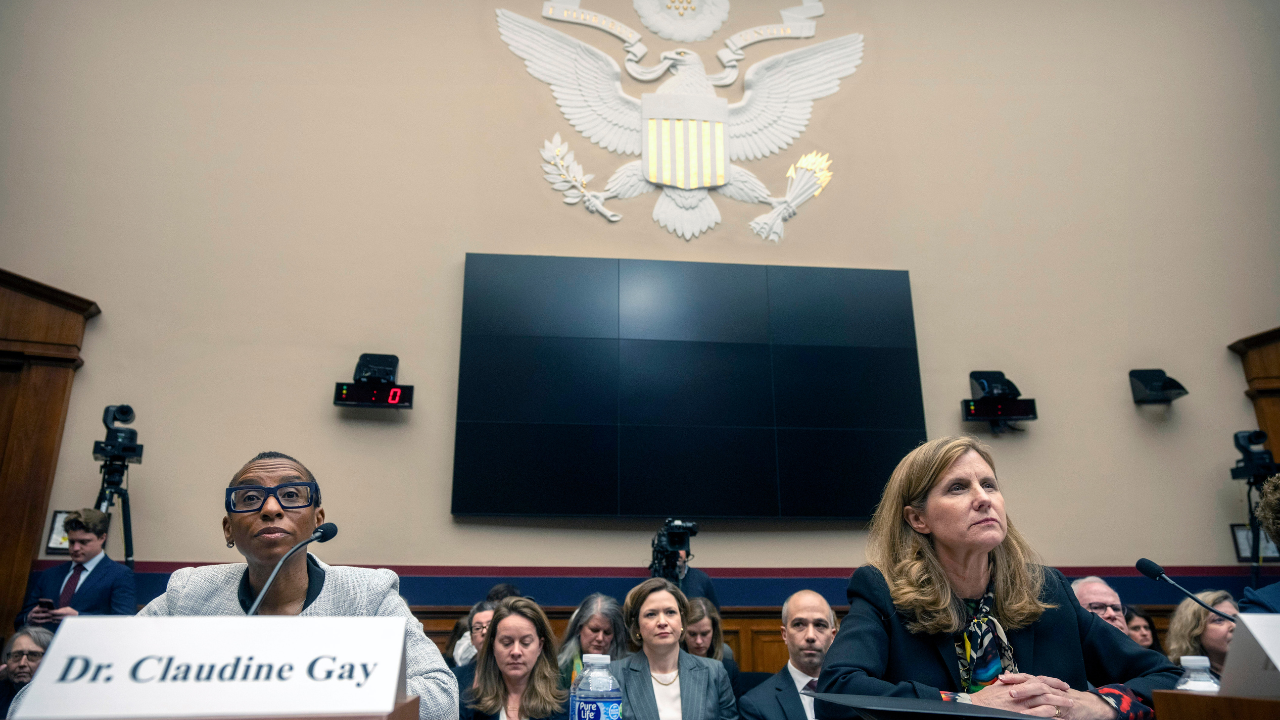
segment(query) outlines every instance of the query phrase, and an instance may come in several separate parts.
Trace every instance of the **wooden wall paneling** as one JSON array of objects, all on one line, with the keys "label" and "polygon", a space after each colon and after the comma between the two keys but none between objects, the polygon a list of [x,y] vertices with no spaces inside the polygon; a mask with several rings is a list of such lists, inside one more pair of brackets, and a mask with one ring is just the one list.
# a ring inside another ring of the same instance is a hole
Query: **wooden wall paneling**
[{"label": "wooden wall paneling", "polygon": [[21,606],[31,567],[44,540],[43,531],[75,370],[84,363],[79,356],[86,320],[101,312],[94,302],[0,269],[0,499],[0,617],[0,626],[7,630]]},{"label": "wooden wall paneling", "polygon": [[[781,632],[781,607],[722,607],[724,641],[733,651],[735,660],[741,671],[777,673],[785,665],[789,657]],[[413,606],[412,611],[422,622],[426,636],[435,641],[443,653],[456,619],[467,614],[469,606]],[[1142,608],[1152,615],[1162,646],[1167,647],[1166,638],[1170,616],[1176,605],[1143,605]],[[562,637],[573,607],[545,607],[545,611],[551,621],[559,641]],[[847,605],[835,608],[838,617],[843,617],[848,611]]]},{"label": "wooden wall paneling", "polygon": [[[17,402],[23,366],[21,362],[11,364],[0,362],[0,439],[8,438]],[[0,467],[2,467],[7,443],[0,441]]]},{"label": "wooden wall paneling", "polygon": [[0,472],[0,497],[5,498],[0,516],[0,583],[0,621],[7,627],[20,610],[33,560],[39,552],[66,415],[74,371],[72,367],[27,363],[21,373],[14,411],[15,422],[11,424]]}]

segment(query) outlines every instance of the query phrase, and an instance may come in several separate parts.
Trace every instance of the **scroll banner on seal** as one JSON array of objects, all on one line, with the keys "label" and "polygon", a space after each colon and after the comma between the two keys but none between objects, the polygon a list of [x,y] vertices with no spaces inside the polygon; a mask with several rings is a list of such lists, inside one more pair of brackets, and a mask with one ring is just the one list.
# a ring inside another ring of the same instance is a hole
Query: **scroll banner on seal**
[{"label": "scroll banner on seal", "polygon": [[405,619],[397,617],[133,617],[81,616],[64,619],[14,717],[18,720],[100,720],[108,718],[315,717],[334,715],[387,715],[405,699]]},{"label": "scroll banner on seal", "polygon": [[810,19],[823,15],[824,9],[821,2],[814,0],[807,0],[804,4],[780,11],[783,23],[758,26],[735,34],[724,42],[731,51],[737,52],[750,45],[765,40],[787,38],[810,38],[816,34],[816,22]]},{"label": "scroll banner on seal", "polygon": [[584,25],[603,30],[613,35],[629,45],[640,40],[640,34],[623,23],[603,14],[592,11],[581,9],[577,0],[565,0],[560,2],[543,2],[542,16],[547,19]]}]

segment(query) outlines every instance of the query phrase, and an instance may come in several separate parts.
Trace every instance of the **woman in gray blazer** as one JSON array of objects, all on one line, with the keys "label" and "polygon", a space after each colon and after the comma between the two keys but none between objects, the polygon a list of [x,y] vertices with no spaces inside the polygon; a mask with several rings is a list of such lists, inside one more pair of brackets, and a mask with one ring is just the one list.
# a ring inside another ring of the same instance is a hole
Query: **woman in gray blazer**
[{"label": "woman in gray blazer", "polygon": [[[183,568],[172,573],[165,592],[140,611],[138,616],[233,616],[246,614],[277,562],[298,542],[310,536],[324,520],[324,511],[320,506],[320,489],[311,472],[295,459],[281,453],[265,452],[252,459],[234,475],[226,492],[222,529],[228,547],[234,547],[245,557],[246,563]],[[391,571],[326,565],[310,554],[298,553],[285,563],[259,607],[259,614],[315,616],[391,616],[405,619],[406,693],[420,697],[419,720],[458,720],[458,684],[435,644],[425,637],[422,627],[398,593],[398,576]],[[23,697],[19,693],[10,715]]]},{"label": "woman in gray blazer", "polygon": [[622,686],[621,720],[738,720],[736,704],[727,673],[721,663],[689,654],[679,647],[689,613],[689,601],[674,584],[663,578],[651,578],[632,589],[625,600],[623,614],[631,644],[641,651],[610,664],[610,671]]}]

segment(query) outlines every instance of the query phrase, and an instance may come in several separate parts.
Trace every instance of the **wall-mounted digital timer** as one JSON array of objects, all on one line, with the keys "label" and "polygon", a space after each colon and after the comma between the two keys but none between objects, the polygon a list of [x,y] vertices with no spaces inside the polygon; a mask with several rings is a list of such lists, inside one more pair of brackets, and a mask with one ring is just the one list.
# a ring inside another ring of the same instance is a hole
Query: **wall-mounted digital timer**
[{"label": "wall-mounted digital timer", "polygon": [[348,383],[336,383],[333,403],[339,406],[377,408],[412,408],[414,386],[404,386],[386,383],[347,382]]}]

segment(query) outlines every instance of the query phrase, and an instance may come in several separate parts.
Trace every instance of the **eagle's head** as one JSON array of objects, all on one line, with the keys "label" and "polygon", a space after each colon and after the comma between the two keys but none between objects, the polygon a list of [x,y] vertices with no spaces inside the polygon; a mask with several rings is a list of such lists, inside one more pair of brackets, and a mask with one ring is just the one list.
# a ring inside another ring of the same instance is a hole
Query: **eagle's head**
[{"label": "eagle's head", "polygon": [[705,73],[705,68],[698,54],[690,50],[682,48],[661,53],[659,57],[663,60],[669,60],[672,64],[672,73],[678,73],[680,69],[689,66],[695,66]]}]

